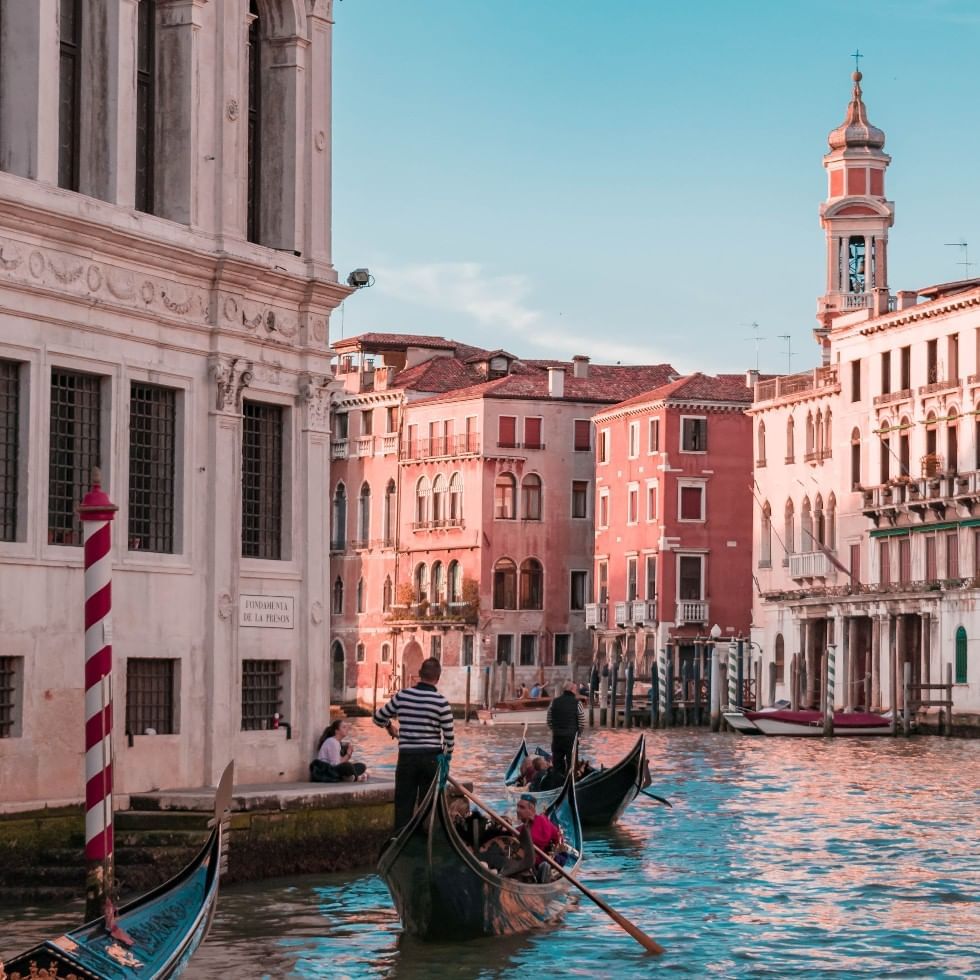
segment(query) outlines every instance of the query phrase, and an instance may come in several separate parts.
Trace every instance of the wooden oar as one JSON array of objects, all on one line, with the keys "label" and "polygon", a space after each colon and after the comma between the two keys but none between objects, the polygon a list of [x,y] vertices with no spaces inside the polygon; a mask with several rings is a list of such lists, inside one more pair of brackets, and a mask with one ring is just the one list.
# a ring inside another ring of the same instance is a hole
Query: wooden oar
[{"label": "wooden oar", "polygon": [[[616,922],[623,929],[649,952],[658,955],[663,953],[664,949],[655,941],[622,915],[612,908],[602,899],[584,885],[549,855],[534,845],[534,851],[544,859],[553,869],[570,882]],[[446,779],[457,791],[479,807],[509,832],[519,837],[517,829],[457,781],[450,776]]]},{"label": "wooden oar", "polygon": [[645,788],[641,788],[640,792],[649,797],[667,806],[672,808],[670,801],[663,797],[657,795]]}]

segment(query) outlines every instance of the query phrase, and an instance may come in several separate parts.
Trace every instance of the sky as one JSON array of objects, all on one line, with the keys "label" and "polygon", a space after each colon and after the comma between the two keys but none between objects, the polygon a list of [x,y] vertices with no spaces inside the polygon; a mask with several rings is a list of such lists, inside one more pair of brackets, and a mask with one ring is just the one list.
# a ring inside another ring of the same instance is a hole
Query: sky
[{"label": "sky", "polygon": [[370,331],[434,334],[528,358],[584,354],[601,363],[671,362],[681,372],[803,371],[820,362],[812,331],[825,279],[825,242],[817,211],[828,190],[822,163],[828,133],[844,120],[858,49],[869,120],[886,133],[886,196],[896,204],[888,251],[891,292],[979,275],[980,242],[980,0],[685,0],[337,0],[335,7],[333,103],[333,260],[342,280],[355,267],[369,267],[375,283],[350,297],[331,319],[332,339]]}]

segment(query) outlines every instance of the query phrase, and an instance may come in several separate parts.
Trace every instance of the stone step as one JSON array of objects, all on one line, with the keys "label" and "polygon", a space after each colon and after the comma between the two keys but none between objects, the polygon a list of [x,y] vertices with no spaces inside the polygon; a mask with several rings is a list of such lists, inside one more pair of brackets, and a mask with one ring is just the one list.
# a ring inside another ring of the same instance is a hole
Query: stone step
[{"label": "stone step", "polygon": [[186,849],[196,849],[202,846],[207,834],[207,829],[167,830],[145,829],[121,831],[118,827],[115,836],[115,845],[117,849],[150,847],[174,847]]},{"label": "stone step", "polygon": [[131,810],[116,813],[114,819],[115,825],[119,832],[149,830],[159,831],[163,830],[184,831],[196,830],[207,831],[207,825],[213,814],[203,811],[171,811],[158,809],[158,800],[150,797],[131,796]]}]

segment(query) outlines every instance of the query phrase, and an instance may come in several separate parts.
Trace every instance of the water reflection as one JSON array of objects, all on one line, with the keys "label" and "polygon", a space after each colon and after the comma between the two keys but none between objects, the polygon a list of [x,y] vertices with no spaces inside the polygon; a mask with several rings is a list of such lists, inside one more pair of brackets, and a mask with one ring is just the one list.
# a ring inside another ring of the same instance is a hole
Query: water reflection
[{"label": "water reflection", "polygon": [[[586,884],[668,949],[655,968],[683,976],[863,978],[870,976],[963,977],[980,975],[980,853],[980,742],[931,738],[843,740],[752,739],[677,729],[648,736],[654,792],[671,799],[673,809],[639,798],[614,828],[590,835],[581,877]],[[403,936],[385,885],[368,872],[260,882],[223,889],[214,929],[185,976],[198,980],[229,972],[238,977],[518,977],[527,973],[598,977],[649,976],[652,966],[639,946],[584,897],[577,901],[554,930],[512,940],[429,945]],[[520,737],[518,729],[462,729],[453,773],[473,781],[477,795],[511,809],[499,781]],[[394,747],[385,734],[358,720],[353,733],[357,753],[377,774],[394,764]],[[0,950],[7,950],[10,926],[47,936],[78,919],[62,912],[27,916],[0,913]],[[585,749],[591,758],[610,763],[628,750],[636,733],[603,731],[587,735]],[[548,746],[546,730],[531,730],[528,744]]]}]

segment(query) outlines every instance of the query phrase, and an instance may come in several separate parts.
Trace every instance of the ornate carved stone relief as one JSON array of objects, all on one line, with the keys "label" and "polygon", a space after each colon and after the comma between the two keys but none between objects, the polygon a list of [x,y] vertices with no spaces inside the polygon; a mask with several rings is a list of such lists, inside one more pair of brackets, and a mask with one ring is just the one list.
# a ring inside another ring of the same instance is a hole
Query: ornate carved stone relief
[{"label": "ornate carved stone relief", "polygon": [[232,302],[225,301],[224,312],[227,319],[234,320],[239,308],[242,323],[248,331],[255,333],[258,338],[288,343],[298,333],[299,323],[297,318],[271,308],[257,307],[237,297],[229,297]]},{"label": "ornate carved stone relief", "polygon": [[329,432],[330,412],[333,380],[332,376],[304,373],[299,376],[299,391],[298,400],[300,404],[306,406],[308,428],[319,431]]},{"label": "ornate carved stone relief", "polygon": [[242,392],[252,380],[252,361],[242,358],[216,354],[210,360],[210,372],[215,379],[216,389],[215,407],[219,411],[241,411]]}]

